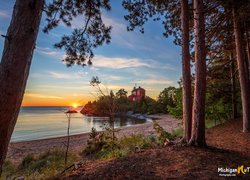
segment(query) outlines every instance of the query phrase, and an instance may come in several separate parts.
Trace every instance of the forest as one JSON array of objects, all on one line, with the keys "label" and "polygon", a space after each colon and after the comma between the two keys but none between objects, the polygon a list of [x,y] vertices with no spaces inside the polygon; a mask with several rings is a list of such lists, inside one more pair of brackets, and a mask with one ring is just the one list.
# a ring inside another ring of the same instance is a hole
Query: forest
[{"label": "forest", "polygon": [[[236,119],[241,122],[240,130],[242,135],[248,142],[250,127],[250,8],[250,0],[209,0],[125,0],[120,1],[127,14],[123,14],[127,24],[127,31],[138,31],[146,35],[147,28],[144,27],[150,20],[163,25],[164,29],[163,38],[173,37],[173,43],[181,47],[182,76],[179,82],[179,87],[166,87],[155,100],[148,97],[145,99],[146,105],[139,105],[131,104],[122,96],[127,93],[122,89],[116,93],[111,92],[107,97],[115,97],[112,106],[116,103],[120,111],[128,111],[132,110],[144,113],[168,113],[180,119],[183,125],[183,137],[175,144],[181,144],[190,149],[208,148],[211,139],[206,137],[206,121],[214,121],[221,124]],[[40,28],[46,33],[50,33],[51,29],[57,28],[60,23],[70,26],[75,17],[84,16],[84,21],[80,28],[75,28],[70,35],[63,35],[60,42],[56,43],[53,47],[64,50],[65,54],[63,62],[68,67],[77,65],[82,66],[95,66],[95,59],[94,50],[100,46],[112,43],[112,27],[105,25],[102,19],[103,12],[107,13],[112,10],[109,0],[55,0],[47,2],[43,0],[16,0],[10,24],[6,33],[1,36],[4,40],[4,47],[1,60],[0,69],[0,165],[1,172],[7,154],[11,136],[13,132],[21,106],[32,61],[33,52],[36,47],[36,40]],[[98,111],[105,111],[101,101],[105,101],[105,95],[99,101],[100,105]],[[40,26],[42,15],[46,20],[45,27]]]}]

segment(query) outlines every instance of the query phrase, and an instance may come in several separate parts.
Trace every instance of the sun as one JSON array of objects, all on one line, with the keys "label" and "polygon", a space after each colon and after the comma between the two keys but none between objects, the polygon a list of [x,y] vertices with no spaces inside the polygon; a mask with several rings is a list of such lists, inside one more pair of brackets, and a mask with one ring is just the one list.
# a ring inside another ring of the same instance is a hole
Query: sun
[{"label": "sun", "polygon": [[75,108],[77,108],[79,105],[76,103],[72,103],[72,107]]}]

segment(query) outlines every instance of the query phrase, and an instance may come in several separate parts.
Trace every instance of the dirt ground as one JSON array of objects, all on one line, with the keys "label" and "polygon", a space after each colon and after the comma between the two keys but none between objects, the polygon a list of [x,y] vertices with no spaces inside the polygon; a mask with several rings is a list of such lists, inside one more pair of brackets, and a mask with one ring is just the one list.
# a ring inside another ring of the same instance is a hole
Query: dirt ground
[{"label": "dirt ground", "polygon": [[[245,134],[241,132],[242,127],[242,123],[240,119],[236,119],[207,130],[206,135],[208,148],[199,148],[176,145],[167,146],[163,148],[153,149],[149,149],[139,153],[133,154],[127,157],[106,160],[86,161],[81,167],[76,170],[69,170],[64,176],[60,175],[58,179],[108,179],[106,180],[115,179],[195,179],[224,179],[224,176],[219,176],[218,168],[231,168],[235,169],[239,166],[244,165],[244,167],[250,167],[250,134]],[[237,174],[233,179],[250,179],[250,173],[242,174],[243,173]],[[225,175],[229,173],[221,173]]]}]

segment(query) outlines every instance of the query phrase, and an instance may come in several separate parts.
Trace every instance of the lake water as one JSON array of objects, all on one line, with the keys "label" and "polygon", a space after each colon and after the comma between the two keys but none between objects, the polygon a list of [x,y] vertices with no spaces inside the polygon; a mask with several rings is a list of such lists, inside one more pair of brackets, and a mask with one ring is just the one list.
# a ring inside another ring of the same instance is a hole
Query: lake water
[{"label": "lake water", "polygon": [[[41,139],[55,137],[65,136],[67,131],[67,127],[68,123],[67,118],[64,112],[67,110],[67,107],[22,107],[20,111],[18,119],[10,142],[16,142],[21,141]],[[70,128],[70,135],[85,133],[90,132],[92,127],[94,127],[99,131],[103,129],[104,124],[108,124],[108,121],[102,118],[94,117],[87,117],[79,113],[75,113],[77,114],[72,114]],[[116,118],[115,127],[132,126],[130,125],[145,123],[147,120],[143,120],[128,118]]]}]

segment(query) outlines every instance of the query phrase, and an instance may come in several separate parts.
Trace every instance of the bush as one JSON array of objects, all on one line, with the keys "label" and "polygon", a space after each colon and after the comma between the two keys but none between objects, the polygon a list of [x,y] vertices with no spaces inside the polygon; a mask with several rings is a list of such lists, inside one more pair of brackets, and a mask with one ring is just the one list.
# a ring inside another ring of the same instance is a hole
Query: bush
[{"label": "bush", "polygon": [[181,128],[178,128],[172,131],[172,133],[171,133],[173,137],[178,138],[184,137],[183,136],[183,128],[179,127]]},{"label": "bush", "polygon": [[22,169],[26,169],[30,166],[31,162],[32,164],[35,159],[33,155],[31,154],[29,154],[25,156],[21,163],[19,167],[19,169],[24,170]]},{"label": "bush", "polygon": [[129,153],[131,152],[135,152],[137,150],[143,149],[155,146],[156,144],[156,139],[154,137],[141,135],[141,134],[134,134],[130,136],[126,136],[120,139],[119,142],[120,148],[124,150]]},{"label": "bush", "polygon": [[[4,163],[3,172],[3,177],[9,176],[10,174],[12,178],[22,176],[28,179],[46,179],[52,176],[54,176],[60,172],[64,170],[64,155],[65,155],[63,150],[55,150],[53,151],[49,151],[40,155],[37,158],[33,155],[29,154],[25,157],[24,158],[21,163],[17,168],[14,167],[12,163],[8,161]],[[76,156],[70,154],[68,159],[70,163],[72,163],[77,160]]]},{"label": "bush", "polygon": [[15,166],[11,161],[7,160],[6,160],[3,165],[2,174],[1,178],[2,177],[5,177],[5,179],[9,179],[7,178],[11,176],[16,172],[16,168]]},{"label": "bush", "polygon": [[[95,136],[95,140],[88,141],[87,147],[83,150],[83,154],[92,159],[106,159],[125,156],[138,150],[139,150],[155,146],[157,145],[157,140],[153,137],[147,137],[139,134],[136,135],[126,136],[122,138],[118,139],[117,138],[113,139],[112,138],[112,132],[108,129],[103,133],[102,134],[101,139],[96,138],[99,136]],[[99,143],[89,143],[90,142],[102,142],[100,147]]]},{"label": "bush", "polygon": [[175,137],[170,133],[166,132],[154,119],[153,122],[153,127],[157,133],[157,138],[160,145],[163,145],[166,141],[167,140],[174,140]]},{"label": "bush", "polygon": [[105,143],[103,135],[105,134],[102,132],[97,132],[95,128],[92,128],[91,132],[89,136],[89,139],[88,139],[86,148],[83,151],[83,155],[89,155],[94,154],[100,151],[103,147]]}]

